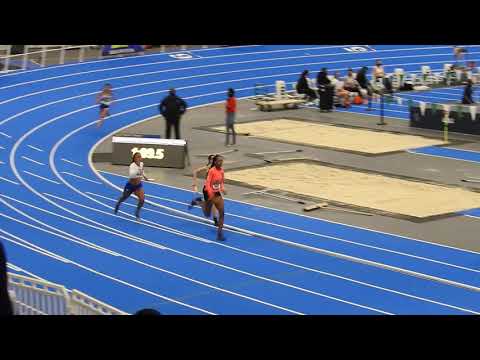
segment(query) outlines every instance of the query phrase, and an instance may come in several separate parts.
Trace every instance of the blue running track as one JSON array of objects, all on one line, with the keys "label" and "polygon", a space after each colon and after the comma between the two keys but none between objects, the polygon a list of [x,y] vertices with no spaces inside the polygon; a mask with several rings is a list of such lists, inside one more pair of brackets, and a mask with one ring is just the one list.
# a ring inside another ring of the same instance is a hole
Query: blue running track
[{"label": "blue running track", "polygon": [[[202,220],[199,210],[186,211],[192,192],[159,184],[145,183],[148,202],[142,213],[141,224],[133,219],[134,199],[127,201],[118,216],[112,215],[112,207],[125,181],[124,177],[94,170],[89,159],[91,150],[106,137],[119,130],[157,115],[157,104],[170,87],[175,87],[192,108],[223,101],[227,87],[236,88],[239,97],[252,96],[255,83],[273,84],[278,78],[292,83],[305,68],[315,73],[323,66],[345,73],[349,67],[371,66],[375,59],[382,59],[388,72],[399,66],[409,71],[418,71],[423,63],[437,70],[452,59],[452,49],[447,46],[375,46],[375,51],[352,54],[343,48],[350,46],[249,46],[189,51],[194,59],[174,60],[168,53],[61,65],[0,76],[0,239],[4,243],[13,272],[33,275],[77,289],[129,313],[145,307],[154,308],[165,314],[480,314],[480,253],[468,251],[308,217],[231,200],[226,201],[226,224],[243,231],[227,230],[225,243],[214,242],[215,228]],[[105,81],[113,85],[116,97],[110,117],[100,130],[95,127],[98,111],[93,99]],[[388,116],[405,117],[406,106],[390,104]],[[480,46],[470,46],[469,56],[480,59]],[[250,231],[264,236],[250,236]]]}]

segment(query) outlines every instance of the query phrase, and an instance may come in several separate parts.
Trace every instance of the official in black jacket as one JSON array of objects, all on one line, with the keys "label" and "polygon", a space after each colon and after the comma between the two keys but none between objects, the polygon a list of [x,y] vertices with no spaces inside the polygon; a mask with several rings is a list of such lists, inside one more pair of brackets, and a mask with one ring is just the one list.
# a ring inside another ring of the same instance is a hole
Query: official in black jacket
[{"label": "official in black jacket", "polygon": [[473,99],[473,83],[471,79],[467,80],[467,84],[464,90],[462,101],[462,104],[470,105],[475,103]]},{"label": "official in black jacket", "polygon": [[6,257],[3,246],[0,241],[0,316],[6,316],[13,315],[13,311],[10,299],[9,298],[7,283],[7,276]]},{"label": "official in black jacket", "polygon": [[169,95],[165,97],[162,101],[159,106],[159,110],[166,120],[166,134],[165,138],[169,139],[171,134],[171,127],[173,126],[175,129],[175,133],[176,139],[180,139],[180,119],[182,115],[186,112],[187,106],[186,102],[182,99],[176,95],[176,90],[170,88]]}]

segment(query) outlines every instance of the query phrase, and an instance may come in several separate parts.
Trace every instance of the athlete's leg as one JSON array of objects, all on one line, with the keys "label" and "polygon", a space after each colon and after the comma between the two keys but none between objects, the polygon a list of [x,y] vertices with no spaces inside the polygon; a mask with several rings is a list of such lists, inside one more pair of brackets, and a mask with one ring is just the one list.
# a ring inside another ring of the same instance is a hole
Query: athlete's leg
[{"label": "athlete's leg", "polygon": [[219,215],[218,221],[217,236],[217,240],[224,240],[223,234],[224,216],[224,201],[222,197],[223,196],[217,195],[213,197],[213,202],[218,211]]},{"label": "athlete's leg", "polygon": [[137,206],[135,213],[136,218],[139,219],[140,217],[140,209],[143,207],[145,199],[144,191],[143,186],[135,191],[135,195],[138,197],[138,201]]},{"label": "athlete's leg", "polygon": [[133,192],[128,186],[128,184],[127,184],[124,189],[123,193],[122,194],[118,200],[116,204],[114,212],[117,213],[119,209],[121,203],[127,199]]}]

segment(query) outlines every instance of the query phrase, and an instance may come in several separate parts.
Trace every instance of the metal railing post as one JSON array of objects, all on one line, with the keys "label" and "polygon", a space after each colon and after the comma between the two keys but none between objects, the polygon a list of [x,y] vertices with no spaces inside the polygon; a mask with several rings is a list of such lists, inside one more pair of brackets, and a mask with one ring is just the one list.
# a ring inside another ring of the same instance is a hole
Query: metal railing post
[{"label": "metal railing post", "polygon": [[65,54],[66,51],[65,48],[64,44],[61,48],[60,53],[59,63],[63,65],[65,61]]},{"label": "metal railing post", "polygon": [[28,54],[29,46],[27,45],[25,45],[24,50],[24,54],[22,64],[22,70],[26,70],[27,66],[28,58]]},{"label": "metal railing post", "polygon": [[161,45],[161,49],[160,47],[161,52],[165,52],[165,45]]},{"label": "metal railing post", "polygon": [[181,45],[181,50],[183,51],[187,50],[187,45]]},{"label": "metal railing post", "polygon": [[42,47],[41,58],[41,67],[45,67],[46,63],[46,58],[47,52],[46,54],[47,47],[45,46]]},{"label": "metal railing post", "polygon": [[99,45],[99,50],[98,59],[102,59],[103,58],[102,54],[103,48],[104,45]]},{"label": "metal railing post", "polygon": [[85,47],[82,46],[80,49],[79,56],[79,62],[83,62],[84,58],[85,51]]},{"label": "metal railing post", "polygon": [[6,56],[4,64],[4,71],[8,72],[9,68],[10,59],[11,53],[11,46],[10,44],[7,48],[6,52]]}]

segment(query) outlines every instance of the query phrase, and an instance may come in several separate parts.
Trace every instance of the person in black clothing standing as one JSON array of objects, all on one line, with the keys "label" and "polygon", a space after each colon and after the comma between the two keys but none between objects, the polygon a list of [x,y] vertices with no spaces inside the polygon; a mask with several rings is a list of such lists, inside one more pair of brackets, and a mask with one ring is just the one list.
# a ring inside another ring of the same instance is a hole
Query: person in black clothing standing
[{"label": "person in black clothing standing", "polygon": [[6,261],[7,263],[5,252],[2,244],[0,241],[0,316],[8,316],[13,315],[13,311],[11,302],[9,296],[8,292],[7,279],[7,272]]},{"label": "person in black clothing standing", "polygon": [[165,97],[162,101],[159,106],[160,113],[163,115],[166,120],[166,138],[169,139],[171,134],[171,127],[173,126],[175,130],[176,139],[180,139],[180,119],[182,115],[186,112],[187,106],[186,102],[182,99],[176,95],[176,89],[169,89],[169,95]]},{"label": "person in black clothing standing", "polygon": [[296,85],[296,90],[298,94],[306,94],[308,98],[308,101],[312,101],[316,99],[318,97],[317,96],[316,92],[312,89],[310,87],[308,82],[308,78],[307,78],[309,73],[308,70],[304,70],[301,75]]},{"label": "person in black clothing standing", "polygon": [[467,84],[464,90],[462,101],[462,104],[468,105],[475,104],[474,100],[473,99],[473,83],[471,79],[467,80]]},{"label": "person in black clothing standing", "polygon": [[320,72],[318,73],[317,78],[317,85],[319,89],[320,99],[319,105],[320,111],[325,111],[329,112],[333,110],[334,106],[333,107],[334,87],[331,82],[331,81],[328,77],[328,73],[326,68],[322,68]]}]

